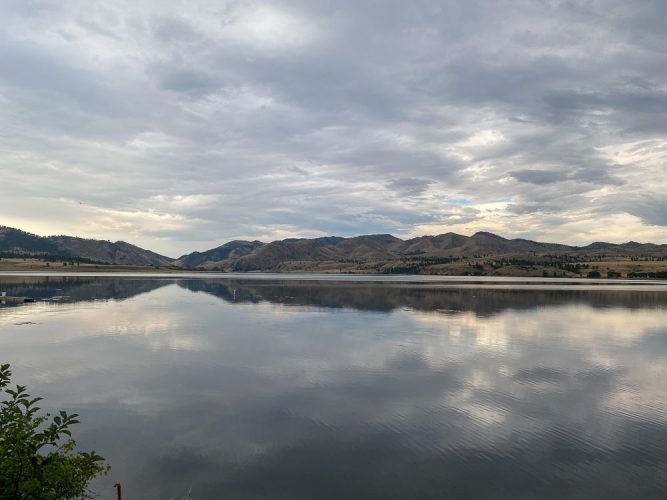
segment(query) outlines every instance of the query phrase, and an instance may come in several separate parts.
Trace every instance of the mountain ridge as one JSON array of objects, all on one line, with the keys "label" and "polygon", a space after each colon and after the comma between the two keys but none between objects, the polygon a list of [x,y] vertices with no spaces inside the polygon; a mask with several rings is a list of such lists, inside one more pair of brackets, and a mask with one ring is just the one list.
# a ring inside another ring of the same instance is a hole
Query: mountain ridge
[{"label": "mountain ridge", "polygon": [[202,252],[193,252],[174,259],[123,241],[114,242],[61,235],[57,236],[40,236],[10,227],[0,226],[0,255],[11,255],[41,258],[80,259],[96,263],[155,267],[168,266],[177,268],[240,272],[263,271],[281,272],[303,270],[307,271],[422,272],[438,272],[443,265],[470,259],[496,259],[512,265],[523,262],[549,262],[553,260],[576,262],[604,257],[633,259],[645,258],[661,260],[667,258],[667,245],[630,241],[620,244],[597,242],[584,246],[576,246],[535,241],[521,238],[509,239],[490,232],[480,231],[468,236],[450,232],[437,235],[425,235],[403,240],[390,234],[373,234],[348,237],[328,236],[313,238],[289,238],[266,243],[258,240],[234,240]]},{"label": "mountain ridge", "polygon": [[[364,235],[351,237],[290,238],[266,243],[259,242],[255,250],[237,258],[215,259],[216,253],[227,244],[202,252],[196,252],[199,268],[238,272],[259,271],[279,271],[314,270],[323,268],[322,264],[347,264],[338,266],[339,270],[350,268],[349,264],[365,265],[368,271],[391,272],[391,263],[415,260],[427,261],[434,265],[469,258],[509,256],[513,257],[560,256],[576,260],[585,257],[644,257],[667,258],[667,245],[630,242],[619,244],[598,242],[582,247],[553,243],[538,242],[521,238],[510,239],[491,233],[481,231],[469,236],[449,232],[438,235],[426,235],[404,240],[385,234]],[[174,262],[177,266],[186,267],[187,255]],[[236,240],[235,244],[250,243]]]}]

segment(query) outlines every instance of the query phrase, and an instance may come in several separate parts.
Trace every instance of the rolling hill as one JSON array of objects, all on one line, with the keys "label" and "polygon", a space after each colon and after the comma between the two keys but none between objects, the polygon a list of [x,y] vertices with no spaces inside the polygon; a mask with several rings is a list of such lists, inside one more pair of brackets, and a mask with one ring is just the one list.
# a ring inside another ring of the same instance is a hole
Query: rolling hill
[{"label": "rolling hill", "polygon": [[[122,241],[114,242],[65,236],[39,236],[16,229],[0,226],[0,256],[16,256],[55,259],[75,259],[97,263],[138,266],[170,266],[175,268],[232,272],[251,272],[255,271],[282,272],[304,271],[319,272],[413,273],[446,274],[482,274],[521,275],[528,270],[533,274],[555,268],[561,271],[578,274],[597,268],[588,264],[607,260],[628,262],[653,261],[652,269],[662,272],[664,266],[659,261],[667,260],[667,245],[631,242],[620,244],[597,242],[581,247],[519,239],[507,239],[489,232],[478,232],[471,236],[449,233],[432,236],[423,236],[404,240],[388,234],[365,235],[346,238],[334,236],[309,239],[292,238],[270,242],[234,240],[204,252],[195,252],[172,259]],[[625,265],[625,274],[646,269]]]},{"label": "rolling hill", "polygon": [[43,237],[5,226],[0,226],[0,254],[7,256],[11,255],[28,257],[70,259],[74,259],[107,264],[142,266],[156,266],[169,265],[173,264],[173,259],[169,258],[122,241],[113,242],[102,240],[87,239],[68,236],[53,236]]},{"label": "rolling hill", "polygon": [[537,242],[524,239],[509,239],[487,232],[478,232],[471,236],[449,233],[433,236],[425,236],[404,240],[386,234],[358,236],[349,238],[329,237],[310,239],[286,239],[268,243],[241,241],[235,241],[213,249],[183,256],[176,260],[175,264],[184,268],[193,267],[237,272],[258,271],[317,271],[336,270],[378,272],[407,272],[412,269],[437,266],[467,259],[494,258],[512,262],[528,261],[535,262],[598,260],[605,258],[667,258],[667,245],[643,244],[632,242],[622,244],[596,243],[583,247]]}]

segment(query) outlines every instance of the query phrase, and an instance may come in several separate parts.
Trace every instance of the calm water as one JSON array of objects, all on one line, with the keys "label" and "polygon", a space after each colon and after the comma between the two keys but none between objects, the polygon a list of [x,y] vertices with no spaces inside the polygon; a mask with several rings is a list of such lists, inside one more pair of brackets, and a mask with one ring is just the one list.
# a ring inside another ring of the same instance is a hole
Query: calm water
[{"label": "calm water", "polygon": [[38,298],[35,304],[0,306],[0,362],[12,362],[16,382],[27,384],[34,394],[44,395],[51,406],[80,412],[82,424],[75,430],[82,448],[93,448],[106,457],[114,469],[94,486],[102,498],[114,498],[113,482],[121,481],[127,499],[168,499],[192,490],[194,499],[282,499],[575,498],[580,499],[667,498],[667,286],[647,286],[489,285],[440,286],[434,283],[241,279],[179,279],[0,276],[0,291]]}]

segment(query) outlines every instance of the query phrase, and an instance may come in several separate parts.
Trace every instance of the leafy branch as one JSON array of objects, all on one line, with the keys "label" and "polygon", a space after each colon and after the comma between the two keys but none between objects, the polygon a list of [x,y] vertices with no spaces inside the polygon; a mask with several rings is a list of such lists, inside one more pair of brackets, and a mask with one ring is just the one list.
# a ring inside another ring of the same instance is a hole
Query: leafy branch
[{"label": "leafy branch", "polygon": [[42,414],[38,404],[43,398],[29,396],[26,386],[17,385],[10,389],[12,372],[9,364],[2,364],[0,368],[0,397],[5,396],[0,403],[0,500],[19,500],[28,499],[55,500],[79,498],[89,498],[87,484],[96,476],[109,470],[102,457],[94,451],[88,453],[78,451],[70,429],[74,425],[79,423],[78,415],[60,411],[53,419],[49,413]]}]

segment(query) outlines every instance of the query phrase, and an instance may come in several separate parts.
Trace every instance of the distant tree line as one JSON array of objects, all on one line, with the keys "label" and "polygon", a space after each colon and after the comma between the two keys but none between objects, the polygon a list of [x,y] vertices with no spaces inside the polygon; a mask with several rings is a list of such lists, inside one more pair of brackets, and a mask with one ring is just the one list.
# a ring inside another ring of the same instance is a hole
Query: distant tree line
[{"label": "distant tree line", "polygon": [[69,255],[47,254],[33,254],[24,252],[2,251],[0,254],[0,259],[4,258],[21,259],[35,259],[46,262],[65,262],[73,264],[104,264],[103,262],[83,257]]},{"label": "distant tree line", "polygon": [[628,278],[644,278],[663,279],[667,279],[667,271],[659,271],[655,272],[631,272],[627,274]]}]

